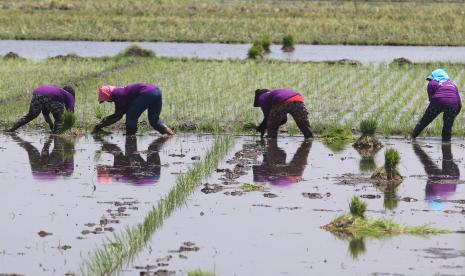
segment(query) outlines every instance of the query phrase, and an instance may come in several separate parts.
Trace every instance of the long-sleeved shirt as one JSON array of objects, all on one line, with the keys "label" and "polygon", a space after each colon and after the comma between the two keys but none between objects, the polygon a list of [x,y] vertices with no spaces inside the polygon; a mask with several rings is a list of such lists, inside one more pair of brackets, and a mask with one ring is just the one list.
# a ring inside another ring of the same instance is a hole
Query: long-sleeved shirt
[{"label": "long-sleeved shirt", "polygon": [[125,114],[129,108],[131,104],[139,95],[150,92],[154,91],[157,87],[156,85],[148,83],[136,83],[123,87],[119,87],[114,89],[111,94],[111,98],[115,105],[115,113]]},{"label": "long-sleeved shirt", "polygon": [[[273,106],[280,104],[296,96],[302,96],[297,92],[292,90],[282,89],[277,89],[270,91],[263,94],[258,98],[258,103],[264,115],[263,122],[259,125],[258,130],[264,133],[267,127],[267,122],[269,114]],[[285,124],[287,120],[286,118],[281,124]]]},{"label": "long-sleeved shirt", "polygon": [[40,86],[33,91],[32,94],[35,95],[40,95],[48,97],[56,101],[63,103],[68,110],[72,112],[74,112],[75,102],[74,96],[70,93],[60,87],[53,85],[48,85],[46,86]]},{"label": "long-sleeved shirt", "polygon": [[436,105],[442,107],[448,107],[457,108],[461,106],[461,100],[457,87],[453,82],[449,80],[441,83],[432,79],[428,84],[427,89],[429,100],[431,104]]}]

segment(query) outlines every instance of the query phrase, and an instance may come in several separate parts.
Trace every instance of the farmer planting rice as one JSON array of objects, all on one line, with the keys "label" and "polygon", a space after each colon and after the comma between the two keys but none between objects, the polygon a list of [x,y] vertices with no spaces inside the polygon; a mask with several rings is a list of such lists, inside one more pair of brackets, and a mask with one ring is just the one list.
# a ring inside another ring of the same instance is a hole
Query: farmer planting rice
[{"label": "farmer planting rice", "polygon": [[260,107],[264,115],[263,122],[256,128],[261,134],[262,138],[267,131],[268,133],[267,138],[277,138],[278,131],[279,127],[287,122],[287,113],[291,114],[300,130],[303,134],[305,138],[312,138],[313,134],[308,119],[308,112],[305,106],[303,97],[298,93],[292,90],[280,89],[271,90],[265,89],[257,89],[255,92],[254,107]]},{"label": "farmer planting rice", "polygon": [[425,128],[441,113],[443,113],[443,118],[442,139],[445,143],[451,140],[453,123],[456,117],[459,113],[461,109],[461,101],[457,86],[450,80],[448,75],[444,69],[435,69],[427,79],[428,83],[427,90],[430,103],[425,112],[413,131],[411,138],[415,139],[421,132]]},{"label": "farmer planting rice", "polygon": [[[40,86],[32,92],[32,98],[28,113],[25,115],[14,124],[12,128],[8,129],[7,131],[13,132],[22,126],[28,123],[37,117],[42,112],[45,120],[48,124],[53,133],[57,133],[61,132],[63,124],[63,116],[65,109],[74,112],[75,100],[75,93],[73,88],[69,86],[60,87],[53,85],[49,85],[45,86]],[[53,122],[50,116],[51,112],[55,121]]]},{"label": "farmer planting rice", "polygon": [[96,125],[93,131],[94,133],[99,132],[102,128],[113,124],[117,122],[126,114],[126,135],[132,135],[136,133],[138,120],[142,113],[146,110],[148,110],[148,117],[150,125],[156,130],[162,134],[174,135],[173,131],[159,118],[162,107],[162,96],[161,91],[156,85],[148,83],[136,83],[125,87],[116,87],[108,85],[104,85],[99,88],[98,100],[100,103],[107,102],[114,102],[115,106],[115,113],[102,119],[100,123]]}]

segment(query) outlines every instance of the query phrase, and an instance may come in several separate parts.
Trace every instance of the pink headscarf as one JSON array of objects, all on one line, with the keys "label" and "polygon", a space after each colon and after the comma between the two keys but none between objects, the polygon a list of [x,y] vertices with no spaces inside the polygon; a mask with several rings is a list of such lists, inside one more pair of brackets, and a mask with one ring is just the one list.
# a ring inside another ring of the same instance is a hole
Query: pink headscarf
[{"label": "pink headscarf", "polygon": [[106,85],[101,85],[99,89],[98,100],[100,103],[103,102],[107,101],[110,102],[111,100],[111,95],[112,91],[116,88],[114,86]]}]

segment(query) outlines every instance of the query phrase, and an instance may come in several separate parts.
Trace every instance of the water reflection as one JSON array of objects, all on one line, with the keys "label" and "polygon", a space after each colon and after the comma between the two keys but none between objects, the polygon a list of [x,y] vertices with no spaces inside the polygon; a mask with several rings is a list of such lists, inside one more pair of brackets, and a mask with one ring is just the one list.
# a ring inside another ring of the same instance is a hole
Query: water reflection
[{"label": "water reflection", "polygon": [[153,141],[148,147],[146,160],[144,160],[137,148],[137,136],[131,135],[126,137],[125,144],[125,151],[123,152],[118,145],[109,142],[100,136],[95,136],[94,139],[102,144],[101,151],[113,155],[113,165],[104,165],[98,164],[97,167],[98,182],[101,184],[111,184],[113,181],[127,183],[135,185],[148,185],[157,183],[160,177],[161,167],[159,152],[162,146],[170,137],[161,137]]},{"label": "water reflection", "polygon": [[460,172],[458,167],[453,160],[453,157],[450,143],[442,143],[442,168],[439,168],[438,166],[419,145],[415,143],[413,147],[415,153],[423,165],[428,177],[427,183],[425,189],[425,197],[429,205],[432,210],[443,210],[443,203],[439,201],[448,199],[456,192],[456,186],[460,178]]},{"label": "water reflection", "polygon": [[263,160],[262,164],[253,166],[253,172],[254,182],[266,182],[275,185],[281,185],[283,186],[292,184],[301,180],[306,166],[309,153],[311,148],[312,142],[307,140],[303,141],[297,150],[292,159],[287,165],[286,160],[287,155],[285,151],[277,146],[277,139],[270,139],[263,154]]},{"label": "water reflection", "polygon": [[350,240],[349,241],[349,252],[352,258],[354,259],[358,259],[358,257],[366,252],[366,246],[364,240],[364,238],[355,238]]},{"label": "water reflection", "polygon": [[[74,164],[75,142],[73,138],[66,138],[55,135],[49,135],[44,144],[41,151],[40,151],[30,142],[24,140],[15,134],[11,134],[12,139],[21,147],[26,150],[28,155],[32,173],[34,179],[45,181],[50,181],[62,177],[68,177],[72,175],[74,170]],[[54,148],[50,151],[52,143]]]}]

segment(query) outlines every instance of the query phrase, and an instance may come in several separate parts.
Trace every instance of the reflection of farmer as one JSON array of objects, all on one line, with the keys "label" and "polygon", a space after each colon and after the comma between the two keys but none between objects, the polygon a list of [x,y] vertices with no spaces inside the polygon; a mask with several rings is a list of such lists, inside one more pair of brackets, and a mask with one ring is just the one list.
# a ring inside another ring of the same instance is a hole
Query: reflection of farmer
[{"label": "reflection of farmer", "polygon": [[[63,116],[65,109],[74,112],[75,100],[75,93],[73,88],[69,86],[61,87],[51,85],[46,86],[40,86],[33,91],[28,113],[21,118],[9,129],[6,131],[15,131],[22,126],[28,123],[37,117],[42,113],[45,120],[48,124],[53,133],[57,133],[61,131],[63,122]],[[52,121],[50,117],[50,112],[53,115],[55,122]]]},{"label": "reflection of farmer", "polygon": [[457,86],[450,80],[448,74],[442,69],[437,69],[432,72],[431,75],[427,78],[428,82],[427,90],[430,103],[423,116],[418,123],[410,136],[414,139],[420,134],[422,130],[428,126],[440,113],[443,113],[443,118],[442,141],[450,141],[452,134],[452,127],[455,119],[461,109],[461,100],[459,95]]},{"label": "reflection of farmer", "polygon": [[125,149],[124,154],[118,146],[101,139],[102,145],[102,151],[112,154],[114,158],[113,166],[103,165],[97,165],[98,181],[102,184],[106,184],[111,183],[113,179],[119,182],[123,182],[138,185],[154,184],[159,180],[161,168],[159,153],[162,145],[169,137],[162,137],[155,140],[149,145],[147,152],[147,161],[144,160],[137,149],[137,136],[126,136]]},{"label": "reflection of farmer", "polygon": [[442,210],[442,203],[434,200],[448,200],[455,192],[460,176],[460,172],[458,166],[454,163],[451,148],[451,144],[442,144],[442,153],[443,157],[442,162],[442,169],[439,168],[421,148],[418,144],[413,144],[415,154],[417,155],[423,165],[428,177],[427,184],[425,190],[426,198],[432,210]]},{"label": "reflection of farmer", "polygon": [[[29,142],[25,141],[13,133],[12,137],[18,144],[20,146],[27,151],[32,172],[33,178],[40,180],[52,180],[56,179],[60,176],[64,176],[68,177],[72,175],[74,170],[74,143],[68,139],[54,135],[48,137],[43,147],[41,152]],[[50,153],[50,148],[53,141],[53,148]]]},{"label": "reflection of farmer", "polygon": [[306,166],[309,153],[312,145],[311,141],[303,141],[290,162],[286,165],[286,152],[277,146],[277,140],[274,139],[269,141],[263,156],[263,161],[261,165],[254,165],[253,168],[254,182],[267,182],[274,185],[288,185],[300,181],[304,172]]},{"label": "reflection of farmer", "polygon": [[162,94],[160,89],[155,85],[148,83],[136,83],[125,87],[116,87],[108,85],[104,85],[99,88],[99,92],[98,99],[100,103],[107,102],[114,102],[115,106],[115,112],[111,115],[103,118],[101,122],[96,125],[93,132],[99,132],[102,128],[113,124],[120,120],[126,114],[126,133],[130,135],[137,132],[138,119],[145,110],[148,110],[148,119],[150,124],[154,129],[163,134],[174,135],[173,131],[159,118],[162,108]]},{"label": "reflection of farmer", "polygon": [[292,90],[278,89],[274,90],[262,89],[256,89],[255,94],[254,107],[260,107],[264,115],[264,118],[261,124],[257,127],[257,131],[260,131],[262,138],[267,131],[268,133],[268,138],[277,138],[278,131],[279,127],[287,122],[287,114],[291,114],[300,130],[303,134],[305,138],[312,138],[313,134],[308,119],[308,112],[304,102],[304,98],[298,93]]}]

